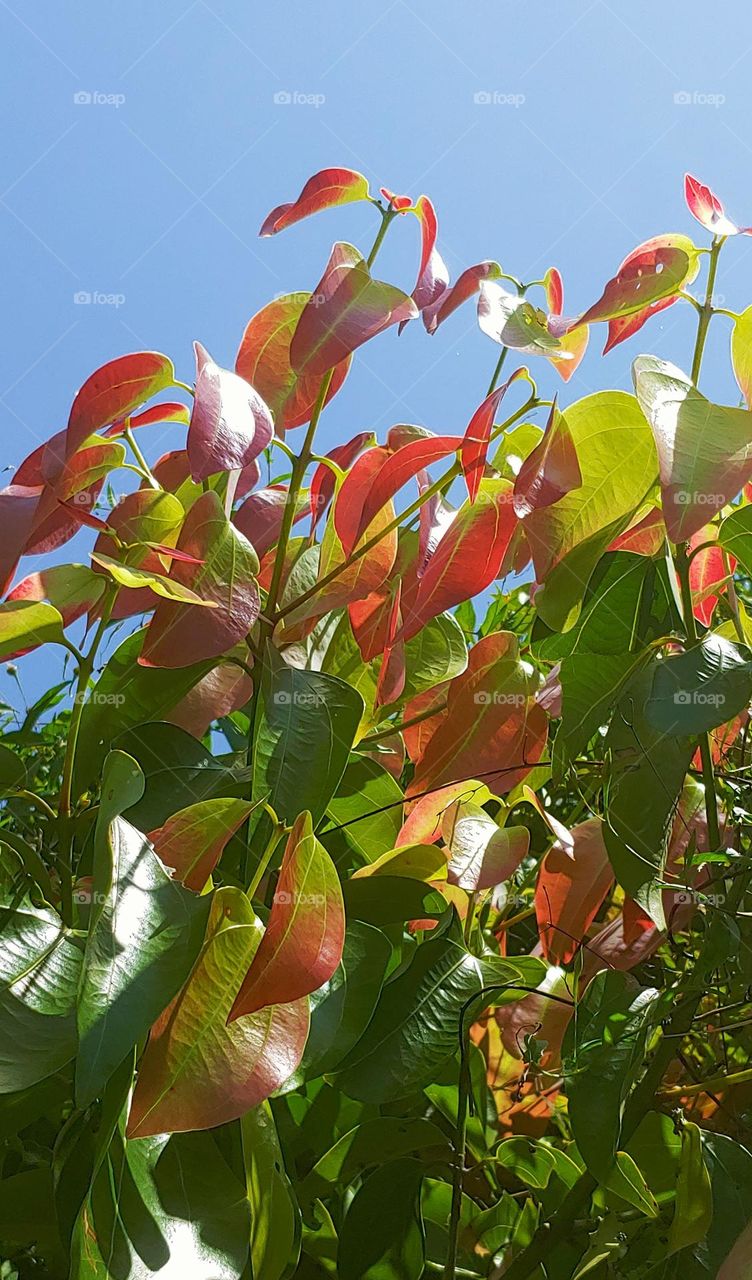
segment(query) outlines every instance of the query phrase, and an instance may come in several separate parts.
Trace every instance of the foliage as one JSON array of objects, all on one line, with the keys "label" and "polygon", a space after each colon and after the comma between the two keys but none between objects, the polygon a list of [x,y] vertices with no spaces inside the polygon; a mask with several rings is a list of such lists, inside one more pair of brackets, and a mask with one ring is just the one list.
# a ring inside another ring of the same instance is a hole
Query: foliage
[{"label": "foliage", "polygon": [[[194,385],[179,380],[167,355],[134,351],[97,369],[74,396],[67,426],[26,459],[0,497],[0,653],[12,676],[28,651],[62,649],[62,679],[22,714],[3,708],[0,748],[0,1259],[3,1276],[128,1280],[179,1274],[257,1280],[416,1280],[423,1276],[658,1279],[748,1275],[750,1196],[750,773],[746,746],[752,683],[752,315],[714,306],[719,253],[740,230],[704,184],[686,179],[686,204],[712,240],[697,247],[686,233],[658,236],[631,251],[589,307],[567,319],[558,271],[524,284],[490,260],[471,265],[452,283],[438,250],[432,201],[370,190],[362,174],[330,168],[266,217],[260,234],[276,235],[317,211],[368,201],[380,220],[370,253],[337,242],[314,289],[277,297],[249,321],[232,371],[196,342]],[[342,390],[359,346],[413,322],[432,333],[472,298],[497,360],[489,389],[468,405],[466,429],[440,436],[416,424],[358,433],[321,457],[315,435],[327,403]],[[697,335],[688,373],[650,354],[634,360],[634,390],[605,390],[568,404],[542,396],[526,363],[501,382],[505,365],[524,358],[566,384],[600,323],[608,352],[680,301],[697,311]],[[713,405],[698,388],[709,322],[732,321],[731,356],[742,406]],[[416,218],[421,255],[411,293],[373,274],[381,242]],[[64,565],[57,551],[78,532],[92,532],[91,563]],[[185,431],[184,447],[148,461],[159,424]],[[18,579],[21,557],[42,554],[43,566]],[[702,301],[689,287],[705,271]]]}]

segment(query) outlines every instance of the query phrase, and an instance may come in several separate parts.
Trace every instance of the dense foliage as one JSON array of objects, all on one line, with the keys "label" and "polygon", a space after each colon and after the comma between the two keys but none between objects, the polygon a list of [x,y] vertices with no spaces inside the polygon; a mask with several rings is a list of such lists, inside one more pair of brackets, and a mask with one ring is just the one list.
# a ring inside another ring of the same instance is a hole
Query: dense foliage
[{"label": "dense foliage", "polygon": [[[748,727],[752,682],[752,307],[740,314],[714,305],[718,255],[740,230],[707,187],[688,177],[686,203],[710,242],[697,247],[686,233],[659,235],[631,252],[588,310],[568,320],[558,271],[527,284],[484,260],[452,282],[436,247],[437,219],[430,199],[371,192],[359,173],[323,170],[261,226],[269,236],[322,209],[367,200],[379,221],[370,253],[337,242],[314,291],[277,297],[249,321],[231,372],[197,343],[194,385],[178,380],[170,358],[151,351],[124,355],[97,369],[74,396],[67,427],[27,457],[0,496],[0,658],[10,664],[39,646],[62,646],[61,681],[22,714],[5,710],[0,755],[0,1259],[3,1277],[409,1280],[426,1278],[740,1277],[752,1275],[749,992],[752,987]],[[360,345],[413,321],[432,333],[471,298],[496,361],[490,388],[456,435],[399,423],[381,441],[365,430],[320,456],[315,431]],[[567,405],[543,396],[522,359],[565,384],[583,356],[592,326],[607,325],[606,351],[633,336],[668,306],[684,303],[698,314],[688,373],[650,354],[634,359],[634,391],[604,390]],[[742,407],[711,404],[698,387],[709,323],[731,324],[731,359]],[[412,294],[372,274],[382,240],[416,218],[422,242]],[[157,424],[184,425],[185,447],[148,462]],[[90,564],[63,564],[57,548],[91,529]],[[45,566],[19,578],[21,557],[43,554]]]}]

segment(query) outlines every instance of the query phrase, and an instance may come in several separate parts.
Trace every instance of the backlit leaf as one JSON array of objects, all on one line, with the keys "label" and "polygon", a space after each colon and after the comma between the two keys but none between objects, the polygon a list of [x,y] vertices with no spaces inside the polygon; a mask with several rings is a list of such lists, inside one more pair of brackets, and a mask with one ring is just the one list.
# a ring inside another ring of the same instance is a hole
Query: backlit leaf
[{"label": "backlit leaf", "polygon": [[201,481],[220,471],[240,470],[250,464],[269,444],[275,430],[271,412],[259,393],[243,378],[217,365],[203,346],[197,341],[194,345],[197,370],[194,396],[187,439],[187,451],[194,481]]},{"label": "backlit leaf", "polygon": [[276,207],[267,216],[259,232],[260,236],[270,236],[318,211],[356,201],[368,200],[369,196],[368,183],[364,176],[355,171],[345,168],[328,168],[320,171],[308,179],[296,200]]}]

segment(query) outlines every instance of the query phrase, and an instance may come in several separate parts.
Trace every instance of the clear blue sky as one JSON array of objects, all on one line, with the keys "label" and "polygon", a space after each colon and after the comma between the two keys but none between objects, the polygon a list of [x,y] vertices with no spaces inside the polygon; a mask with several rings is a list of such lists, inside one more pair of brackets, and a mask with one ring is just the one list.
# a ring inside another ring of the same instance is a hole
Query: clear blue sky
[{"label": "clear blue sky", "polygon": [[[528,280],[555,264],[564,276],[566,311],[574,314],[593,301],[626,252],[653,233],[682,230],[707,240],[682,206],[682,174],[691,169],[722,196],[732,217],[752,224],[752,24],[748,0],[731,0],[715,9],[681,0],[543,0],[521,5],[502,0],[395,0],[379,6],[334,0],[256,4],[243,0],[136,0],[106,5],[97,0],[0,0],[3,118],[0,216],[5,323],[0,355],[1,467],[14,467],[30,449],[64,425],[73,393],[94,367],[118,354],[147,346],[170,354],[184,380],[193,379],[191,341],[199,338],[219,361],[231,366],[244,323],[264,302],[279,292],[313,287],[335,238],[370,246],[377,215],[367,206],[329,212],[266,241],[257,239],[258,224],[272,206],[296,195],[306,177],[325,165],[347,164],[401,193],[431,195],[439,215],[439,246],[453,274],[483,257],[496,258],[510,272]],[[498,351],[477,329],[471,303],[430,339],[417,323],[369,345],[325,419],[322,438],[328,446],[366,427],[383,432],[394,422],[418,422],[438,431],[461,431],[482,396]],[[601,361],[602,326],[561,403],[605,385],[629,386],[629,365],[639,350],[653,351],[685,364],[695,318],[686,305],[667,312],[635,339]],[[717,288],[732,308],[752,300],[752,239],[741,238],[725,250]],[[411,289],[417,265],[417,224],[398,222],[379,259],[379,274]],[[709,348],[705,388],[720,399],[737,400],[725,361],[729,322],[719,319]],[[156,453],[174,445],[175,439],[158,427],[150,441]],[[75,303],[80,292],[116,296],[119,302]],[[557,377],[537,361],[542,387],[556,387]]]}]

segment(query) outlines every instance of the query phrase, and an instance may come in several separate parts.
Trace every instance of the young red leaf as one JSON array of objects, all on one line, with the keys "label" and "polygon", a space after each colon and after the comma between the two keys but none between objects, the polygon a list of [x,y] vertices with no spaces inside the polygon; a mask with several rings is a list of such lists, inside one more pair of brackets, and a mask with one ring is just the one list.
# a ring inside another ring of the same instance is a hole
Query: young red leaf
[{"label": "young red leaf", "polygon": [[190,418],[190,411],[185,405],[179,402],[164,402],[152,406],[140,413],[118,421],[104,431],[103,435],[108,438],[122,435],[126,428],[135,429],[157,423],[178,423],[182,425],[188,425]]},{"label": "young red leaf", "polygon": [[[620,265],[617,275],[627,271],[635,264],[642,269],[648,269],[658,261],[659,250],[675,247],[685,250],[690,260],[690,267],[683,284],[688,285],[696,277],[700,264],[700,258],[689,237],[678,234],[668,234],[652,238],[631,251]],[[608,321],[608,333],[603,352],[605,354],[640,330],[647,321],[676,302],[680,296],[677,292],[650,303],[642,309],[627,315],[617,316]]]},{"label": "young red leaf", "polygon": [[290,359],[293,370],[298,374],[323,375],[347,358],[356,348],[394,324],[417,317],[418,311],[413,300],[396,287],[374,279],[364,258],[354,246],[339,242],[334,247],[323,276],[301,315],[290,344]]},{"label": "young red leaf", "polygon": [[290,1077],[301,1060],[309,1028],[308,1002],[304,999],[269,1007],[228,1027],[225,1023],[242,975],[252,961],[259,945],[260,925],[244,892],[227,886],[214,893],[204,945],[188,981],[152,1029],[147,1048],[139,1064],[138,1079],[129,1114],[127,1137],[138,1138],[165,1132],[179,1132],[211,1128],[234,1120],[261,1102]]},{"label": "young red leaf", "polygon": [[671,236],[658,238],[637,249],[624,260],[617,273],[606,285],[601,296],[587,311],[571,324],[571,328],[590,323],[605,321],[640,313],[659,300],[674,296],[696,272],[697,251],[687,237]]},{"label": "young red leaf", "polygon": [[[551,363],[564,381],[569,381],[584,357],[588,344],[589,332],[586,326],[572,330],[564,335],[560,335],[561,344],[566,354],[562,359],[551,357]],[[550,268],[543,279],[549,315],[549,325],[552,317],[559,317],[563,315],[563,284],[561,276],[556,268]]]},{"label": "young red leaf", "polygon": [[516,524],[516,519],[512,505],[512,487],[507,481],[484,481],[475,502],[463,505],[439,542],[421,577],[410,611],[405,615],[402,638],[406,641],[416,635],[429,619],[486,589],[497,577]]},{"label": "young red leaf", "polygon": [[[417,279],[412,295],[417,306],[421,312],[433,306],[441,296],[445,294],[449,286],[449,271],[436,247],[438,227],[434,206],[428,197],[421,195],[416,203],[414,211],[420,225],[421,235],[421,256]],[[404,321],[400,327],[404,328]]]},{"label": "young red leaf", "polygon": [[217,864],[228,841],[239,829],[256,805],[243,799],[221,798],[202,801],[179,811],[167,819],[165,824],[149,833],[148,838],[161,860],[186,887],[201,893]]},{"label": "young red leaf", "polygon": [[271,414],[263,399],[245,379],[217,365],[200,343],[194,342],[197,368],[195,394],[188,433],[187,450],[193,481],[200,482],[221,471],[241,470],[251,464],[268,445],[275,431]]},{"label": "young red leaf", "polygon": [[344,906],[339,878],[329,855],[314,835],[310,813],[304,812],[296,820],[287,840],[271,911],[265,933],[230,1012],[229,1023],[273,1004],[296,1000],[315,991],[330,979],[341,960],[345,925]]},{"label": "young red leaf", "polygon": [[[269,407],[273,417],[278,435],[309,422],[320,387],[320,378],[316,375],[299,375],[291,368],[290,345],[301,315],[313,296],[305,291],[277,297],[259,311],[249,322],[242,337],[235,364],[236,373],[253,385]],[[326,405],[342,386],[350,365],[349,356],[334,369],[325,400]]]},{"label": "young red leaf", "polygon": [[523,462],[514,484],[514,510],[521,520],[535,509],[552,505],[566,494],[580,486],[583,481],[575,446],[564,415],[559,412],[554,401],[551,409],[544,437]]},{"label": "young red leaf", "polygon": [[485,637],[474,647],[471,667],[450,684],[447,715],[438,726],[417,766],[406,793],[407,799],[419,796],[429,788],[444,787],[464,779],[481,779],[495,794],[505,794],[521,782],[541,757],[547,741],[548,719],[543,709],[533,701],[536,679],[530,666],[519,659],[516,639],[510,632],[498,632]]},{"label": "young red leaf", "polygon": [[28,540],[31,535],[43,487],[14,484],[0,490],[0,594],[4,595],[15,574],[18,562],[25,549]]},{"label": "young red leaf", "polygon": [[175,377],[174,366],[167,356],[155,352],[143,351],[119,357],[102,366],[89,377],[76,394],[69,416],[66,437],[66,455],[74,453],[88,436],[128,415],[153,396],[171,386]]},{"label": "young red leaf", "polygon": [[[335,492],[336,481],[335,472],[323,462],[316,467],[311,482],[309,496],[311,516],[311,536],[322,514]],[[365,431],[357,434],[344,444],[337,446],[325,456],[341,469],[347,471],[359,454],[368,446],[375,445],[376,439],[372,432]]]},{"label": "young red leaf", "polygon": [[393,593],[387,625],[387,633],[374,701],[376,707],[387,705],[397,700],[404,690],[406,676],[404,643],[397,638],[401,627],[402,617],[400,609],[401,601],[401,583],[397,578]]},{"label": "young red leaf", "polygon": [[165,601],[159,601],[146,635],[139,663],[148,666],[183,667],[203,659],[220,656],[247,636],[258,616],[259,598],[256,577],[259,565],[255,552],[245,537],[227,520],[217,495],[211,490],[201,496],[190,509],[181,530],[177,546],[202,563],[174,562],[171,577],[217,607],[209,609]]},{"label": "young red leaf", "polygon": [[498,279],[501,274],[501,268],[497,262],[487,260],[467,268],[460,276],[454,284],[437,293],[435,301],[429,305],[424,305],[422,309],[423,319],[427,332],[432,333],[463,303],[478,292],[483,281]]},{"label": "young red leaf", "polygon": [[726,216],[723,204],[710,188],[688,173],[684,180],[684,190],[687,207],[694,218],[707,230],[716,236],[727,236],[739,234],[752,234],[752,228],[740,228]]},{"label": "young red leaf", "polygon": [[47,601],[58,610],[66,627],[94,607],[104,591],[104,580],[85,565],[68,565],[55,565],[29,575],[16,585],[7,597],[9,601]]},{"label": "young red leaf", "polygon": [[446,716],[446,704],[449,682],[442,682],[441,684],[416,696],[405,705],[403,715],[406,722],[435,708],[435,712],[418,723],[401,730],[409,758],[416,765],[437,727]]},{"label": "young red leaf", "polygon": [[475,500],[483,475],[491,432],[493,427],[495,413],[510,384],[519,377],[527,372],[518,368],[507,381],[488,395],[473,415],[466,429],[459,452],[459,458],[471,502]]},{"label": "young red leaf", "polygon": [[665,546],[666,530],[661,511],[653,506],[641,519],[612,542],[608,549],[610,551],[623,550],[646,556],[654,556]]},{"label": "young red leaf", "polygon": [[[456,517],[457,512],[445,500],[439,492],[424,500],[419,512],[419,539],[417,560],[414,567],[415,579],[421,578],[440,541]],[[422,497],[431,486],[431,479],[427,470],[420,470],[416,478],[419,493]]]},{"label": "young red leaf", "polygon": [[345,168],[327,168],[318,172],[308,180],[295,201],[283,204],[272,210],[262,224],[259,236],[270,236],[319,211],[348,203],[370,199],[367,179],[358,172]]},{"label": "young red leaf", "polygon": [[614,877],[603,839],[601,818],[592,818],[573,828],[574,851],[565,851],[557,842],[549,851],[541,866],[535,894],[536,915],[544,957],[553,964],[567,964],[577,954],[590,926],[612,886]]},{"label": "young red leaf", "polygon": [[690,540],[690,551],[695,552],[692,556],[689,567],[689,578],[695,617],[706,626],[710,626],[714,609],[720,595],[727,591],[727,578],[733,571],[737,563],[735,557],[729,556],[727,565],[721,546],[704,546],[705,543],[717,543],[718,529],[717,525],[709,524],[696,532]]},{"label": "young red leaf", "polygon": [[[164,715],[164,719],[184,729],[197,738],[201,738],[213,722],[242,708],[247,704],[253,693],[253,683],[247,672],[234,664],[228,662],[217,666],[194,685],[175,707]],[[239,655],[248,667],[251,663],[251,656],[244,644]]]},{"label": "young red leaf", "polygon": [[392,452],[383,447],[367,450],[355,463],[343,482],[334,511],[334,524],[345,553],[349,554],[366,531],[376,515],[395,495],[403,485],[425,467],[457,450],[462,442],[461,437],[422,435]]},{"label": "young red leaf", "polygon": [[397,195],[389,189],[382,186],[380,189],[380,195],[386,200],[393,210],[399,213],[404,213],[411,209],[413,203],[411,197],[404,195]]},{"label": "young red leaf", "polygon": [[[283,486],[274,486],[253,492],[237,510],[232,517],[234,524],[249,541],[260,559],[276,544],[281,529],[285,511],[289,501],[288,489]],[[305,501],[302,496],[297,503],[294,519],[295,523],[305,515],[306,509]]]}]

